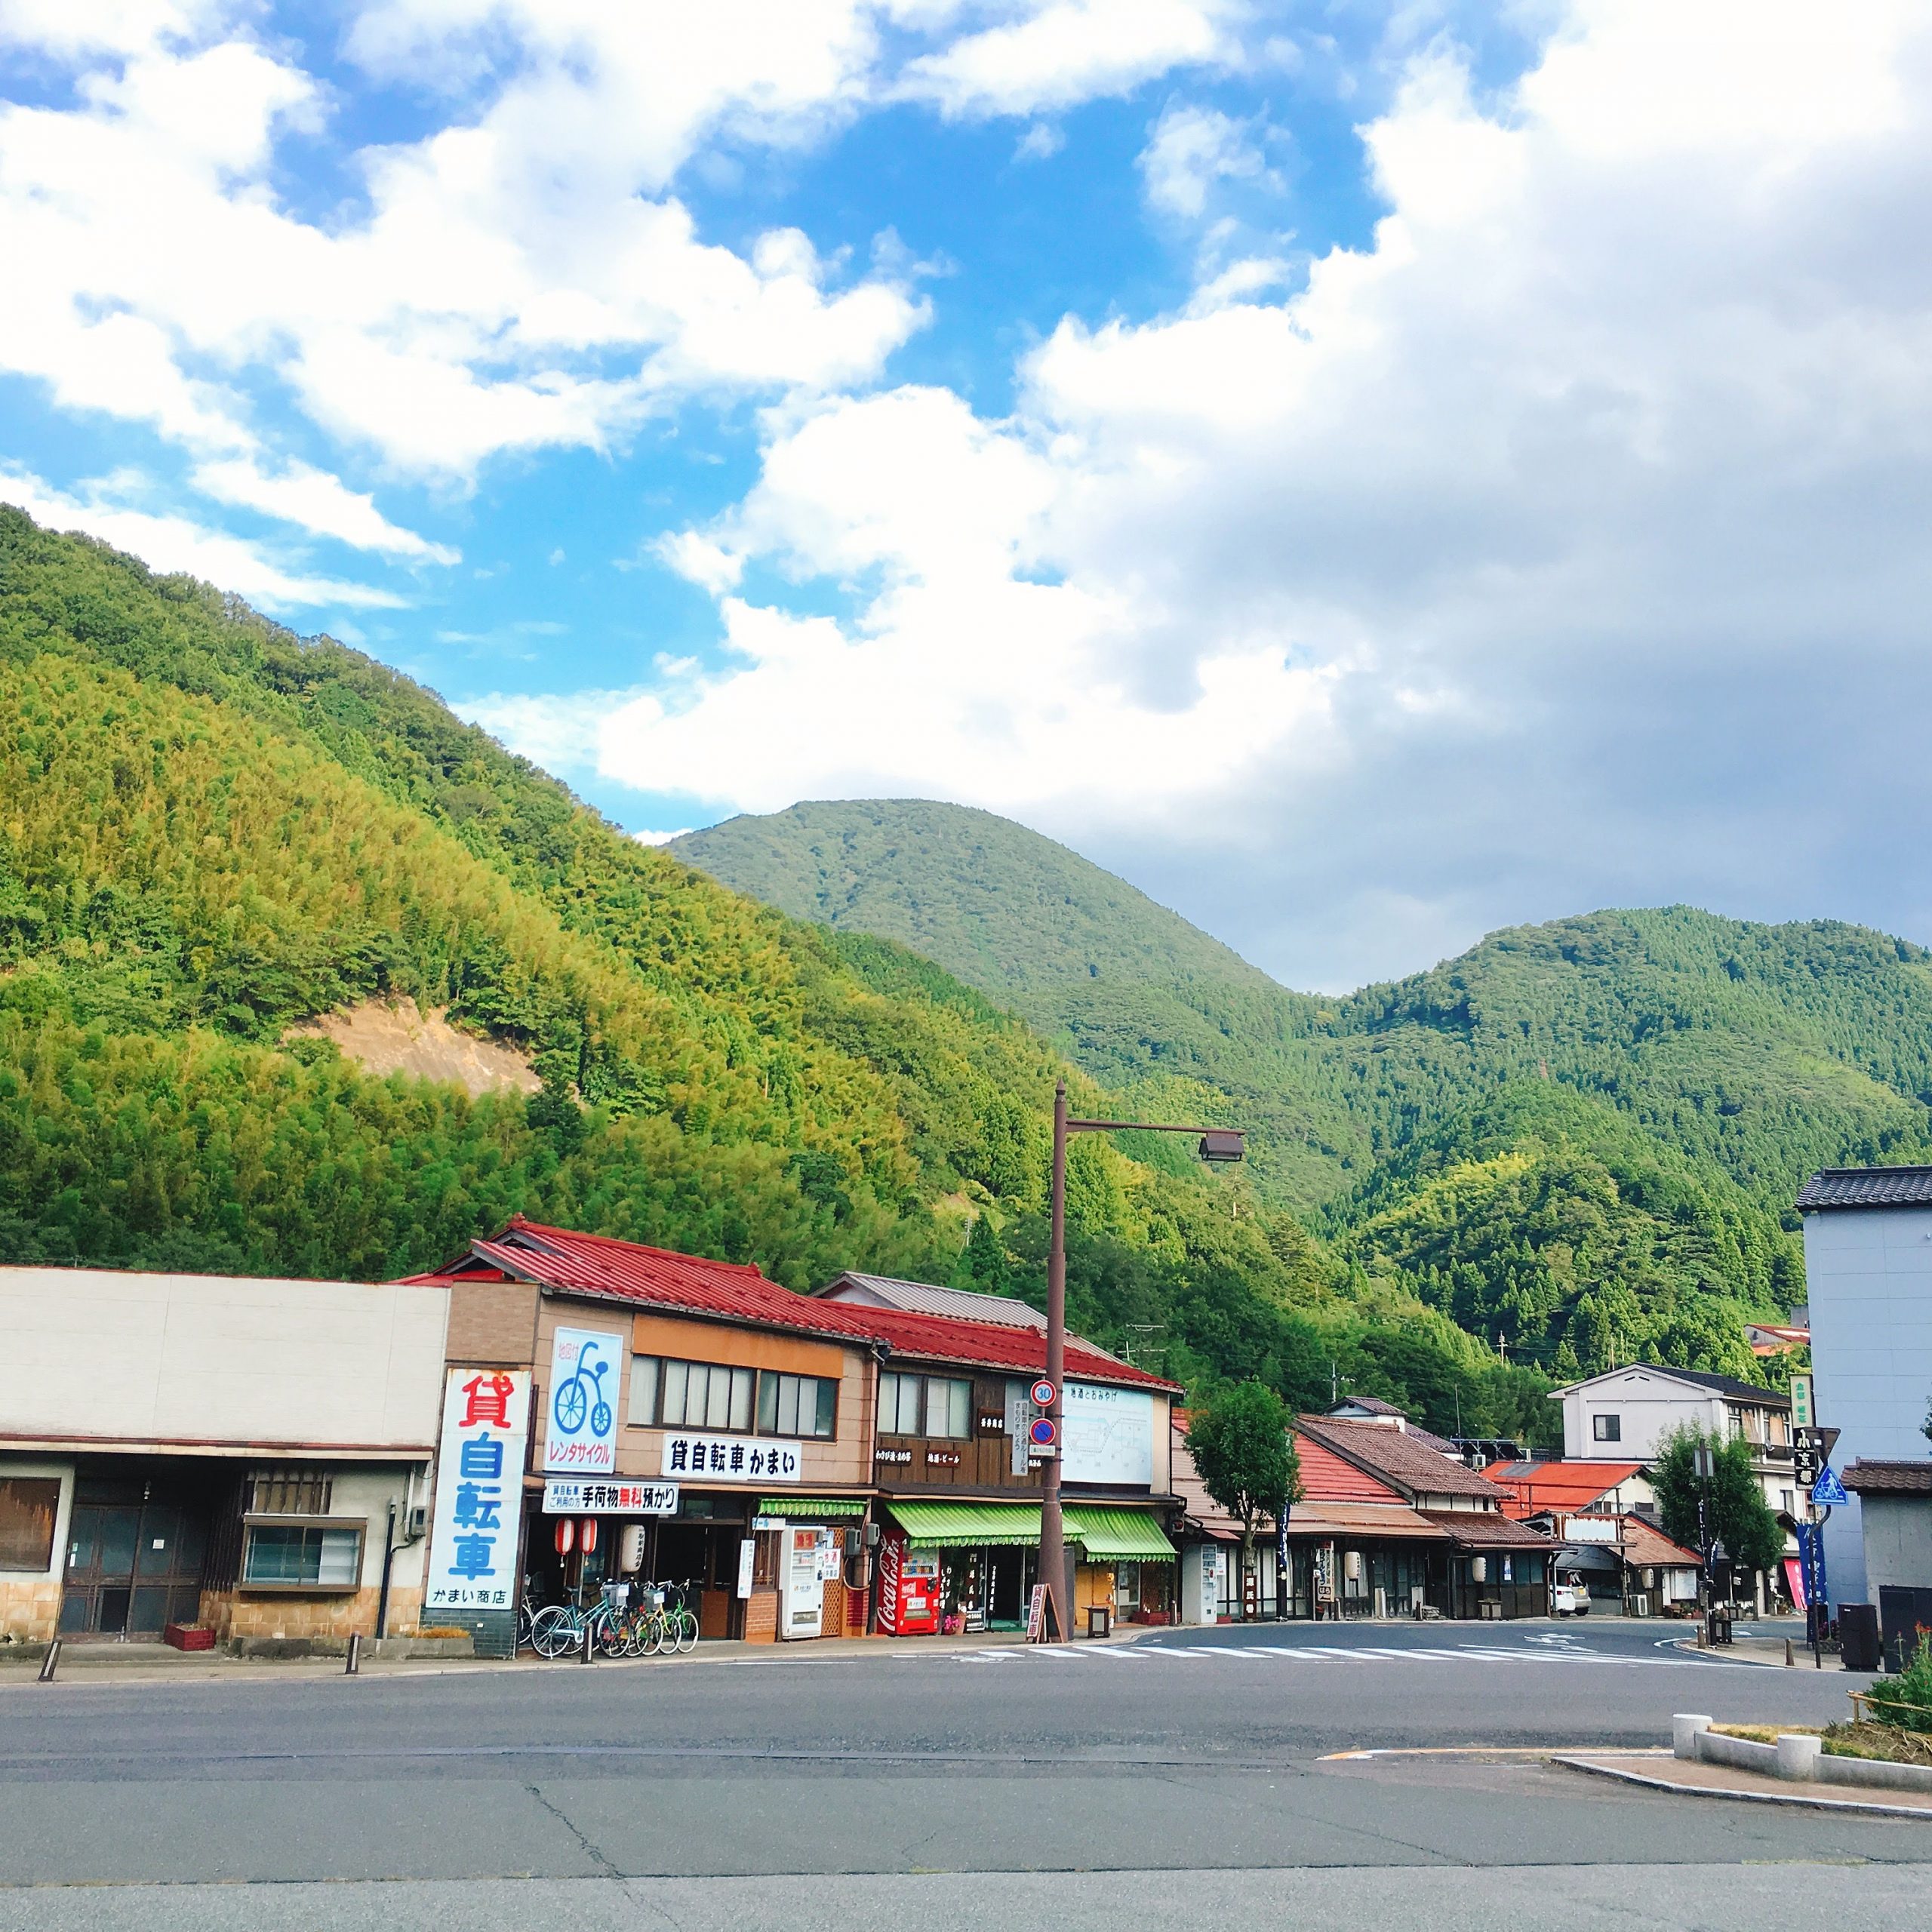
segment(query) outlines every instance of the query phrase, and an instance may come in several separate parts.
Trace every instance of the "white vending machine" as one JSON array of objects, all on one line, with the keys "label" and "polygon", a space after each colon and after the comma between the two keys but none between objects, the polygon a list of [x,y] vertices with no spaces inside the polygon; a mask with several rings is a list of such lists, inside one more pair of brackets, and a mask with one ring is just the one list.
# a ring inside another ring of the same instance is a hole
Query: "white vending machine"
[{"label": "white vending machine", "polygon": [[818,1527],[790,1524],[782,1533],[781,1592],[780,1635],[786,1639],[815,1638],[822,1634],[825,1546],[833,1533]]}]

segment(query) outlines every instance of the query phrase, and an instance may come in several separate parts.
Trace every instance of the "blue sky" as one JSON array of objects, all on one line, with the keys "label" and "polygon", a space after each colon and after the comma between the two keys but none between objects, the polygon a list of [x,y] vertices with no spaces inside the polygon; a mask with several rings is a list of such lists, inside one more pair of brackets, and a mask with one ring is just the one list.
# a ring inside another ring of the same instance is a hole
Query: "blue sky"
[{"label": "blue sky", "polygon": [[235,590],[303,632],[329,630],[419,677],[641,835],[820,796],[937,795],[1010,813],[1107,863],[1294,983],[1336,988],[1415,968],[1503,923],[1680,898],[1746,915],[1854,916],[1932,939],[1915,804],[1897,796],[1923,698],[1928,275],[1912,235],[1931,165],[1923,10],[1876,3],[1840,20],[1794,5],[1538,0],[1485,9],[1234,0],[720,0],[703,10],[610,0],[374,0],[360,8],[175,0],[0,0],[0,497]]}]

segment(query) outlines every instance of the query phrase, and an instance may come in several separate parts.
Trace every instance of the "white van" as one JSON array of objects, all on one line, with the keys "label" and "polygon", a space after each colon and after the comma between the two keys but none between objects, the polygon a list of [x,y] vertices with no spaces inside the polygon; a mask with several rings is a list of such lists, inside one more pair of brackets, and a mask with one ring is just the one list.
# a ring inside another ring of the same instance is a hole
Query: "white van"
[{"label": "white van", "polygon": [[1590,1597],[1586,1581],[1580,1571],[1571,1570],[1558,1572],[1553,1589],[1552,1606],[1554,1614],[1559,1618],[1571,1616],[1588,1616],[1590,1608]]}]

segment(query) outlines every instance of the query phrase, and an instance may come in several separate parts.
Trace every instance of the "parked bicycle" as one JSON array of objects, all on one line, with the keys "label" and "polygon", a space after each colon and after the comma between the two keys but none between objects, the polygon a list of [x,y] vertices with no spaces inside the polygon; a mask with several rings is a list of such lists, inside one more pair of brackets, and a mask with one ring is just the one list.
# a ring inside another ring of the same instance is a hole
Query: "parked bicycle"
[{"label": "parked bicycle", "polygon": [[609,1654],[620,1654],[620,1635],[626,1622],[626,1612],[602,1595],[586,1607],[574,1604],[548,1606],[536,1613],[532,1620],[531,1646],[540,1656],[550,1661],[580,1651],[588,1644],[593,1656],[599,1647]]}]

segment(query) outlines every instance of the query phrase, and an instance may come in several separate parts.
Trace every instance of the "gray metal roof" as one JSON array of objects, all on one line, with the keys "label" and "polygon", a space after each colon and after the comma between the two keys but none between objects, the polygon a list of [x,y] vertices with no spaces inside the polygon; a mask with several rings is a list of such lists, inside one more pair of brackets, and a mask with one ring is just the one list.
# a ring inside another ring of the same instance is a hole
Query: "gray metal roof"
[{"label": "gray metal roof", "polygon": [[1881,1168],[1823,1169],[1814,1174],[1800,1191],[1795,1204],[1799,1211],[1922,1205],[1932,1206],[1932,1166],[1900,1166]]},{"label": "gray metal roof", "polygon": [[825,1299],[860,1301],[908,1312],[992,1323],[1001,1326],[1044,1330],[1047,1324],[1044,1314],[1011,1297],[848,1271],[817,1292]]}]

